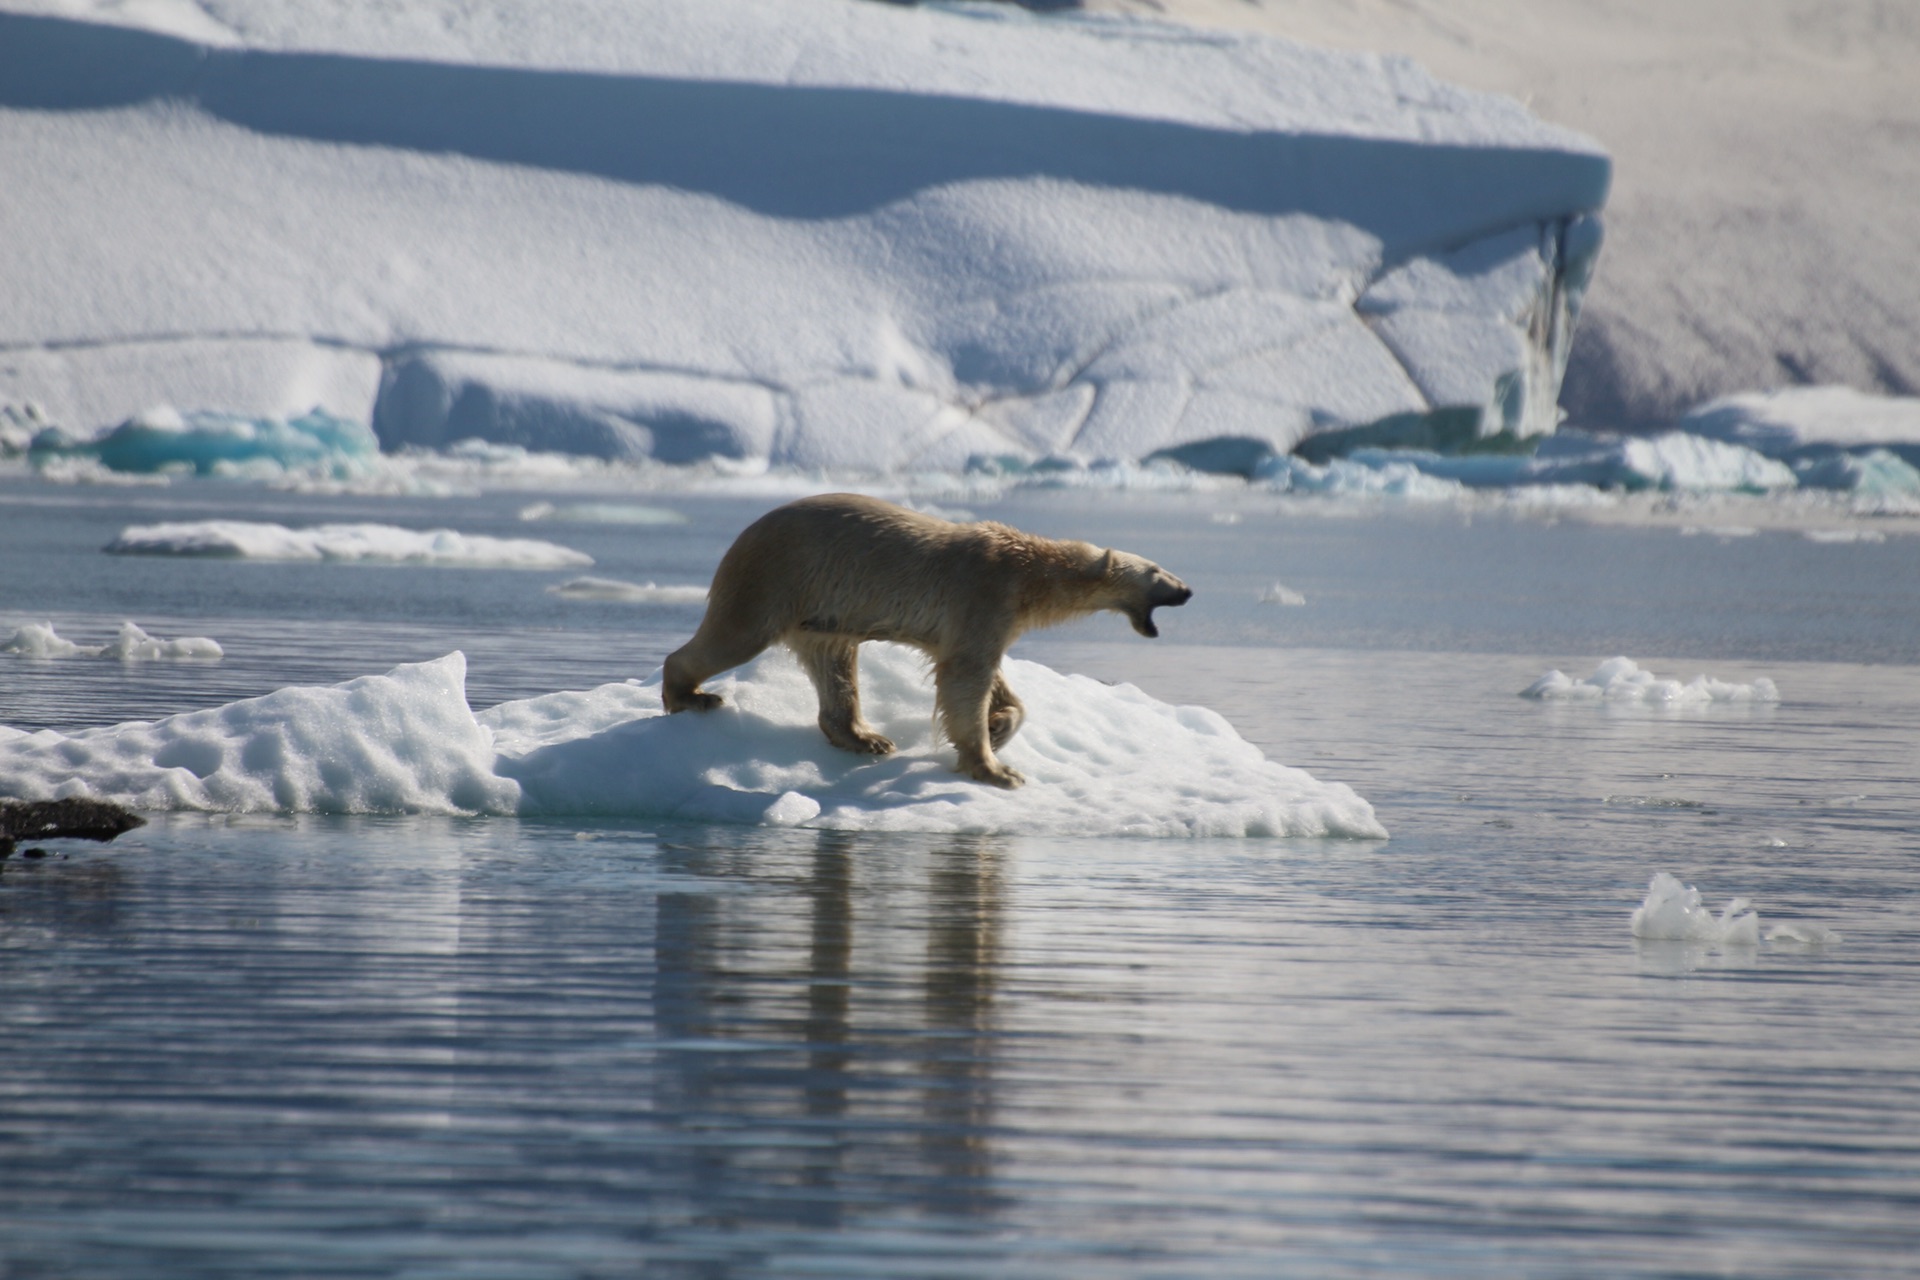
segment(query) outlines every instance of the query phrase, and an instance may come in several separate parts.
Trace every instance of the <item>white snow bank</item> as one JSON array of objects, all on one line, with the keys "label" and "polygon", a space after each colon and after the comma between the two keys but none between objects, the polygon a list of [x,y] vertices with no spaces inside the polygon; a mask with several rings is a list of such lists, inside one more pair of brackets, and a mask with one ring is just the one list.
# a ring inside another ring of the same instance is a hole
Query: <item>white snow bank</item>
[{"label": "white snow bank", "polygon": [[1524,697],[1548,701],[1633,702],[1678,707],[1705,705],[1715,703],[1772,703],[1781,700],[1776,685],[1770,678],[1762,677],[1749,684],[1725,682],[1702,675],[1685,684],[1675,679],[1661,679],[1626,657],[1616,657],[1600,664],[1590,676],[1577,680],[1554,668],[1520,693]]},{"label": "white snow bank", "polygon": [[685,585],[661,585],[651,582],[641,584],[595,576],[581,576],[547,587],[549,593],[568,599],[640,604],[700,604],[707,600],[707,591],[704,587]]},{"label": "white snow bank", "polygon": [[84,437],[156,403],[283,420],[310,407],[373,427],[388,449],[471,438],[609,458],[752,463],[874,472],[959,469],[974,455],[1135,459],[1183,442],[1244,436],[1284,452],[1307,434],[1443,417],[1464,435],[1546,432],[1574,318],[1596,256],[1610,166],[1593,142],[1534,120],[1513,100],[1453,90],[1406,62],[1138,21],[1034,18],[981,6],[895,7],[850,0],[505,0],[372,6],[296,0],[217,6],[219,38],[196,19],[131,30],[153,6],[0,0],[0,172],[33,174],[0,207],[0,405],[39,404],[42,417]]},{"label": "white snow bank", "polygon": [[1760,939],[1760,920],[1745,897],[1732,898],[1717,917],[1702,905],[1699,890],[1662,871],[1653,876],[1644,902],[1631,913],[1630,925],[1633,935],[1639,939],[1694,942],[1726,946],[1756,946]]},{"label": "white snow bank", "polygon": [[130,620],[122,622],[113,640],[103,645],[81,645],[58,636],[51,623],[28,623],[16,629],[6,639],[0,639],[0,653],[39,659],[60,659],[76,657],[100,657],[129,661],[168,660],[210,660],[222,658],[224,651],[216,641],[206,637],[184,637],[168,641],[153,637]]},{"label": "white snow bank", "polygon": [[878,760],[836,750],[819,734],[813,688],[783,649],[715,683],[729,704],[713,713],[665,716],[655,682],[630,682],[502,704],[475,717],[466,706],[461,654],[328,688],[293,688],[206,711],[66,735],[48,731],[0,740],[0,795],[29,799],[89,794],[142,808],[253,811],[584,814],[899,831],[995,831],[1068,835],[1385,837],[1370,806],[1349,788],[1268,761],[1211,710],[1165,705],[1140,692],[1013,659],[1007,673],[1027,703],[1028,722],[1002,755],[1030,781],[1015,793],[983,786],[952,772],[953,754],[932,732],[932,692],[924,661],[909,650],[873,644],[862,650],[863,704],[868,717],[900,746],[896,755]]},{"label": "white snow bank", "polygon": [[1746,446],[1774,458],[1795,459],[1826,454],[1864,452],[1878,448],[1892,452],[1913,465],[1920,465],[1920,398],[1871,395],[1840,386],[1815,386],[1745,393],[1715,399],[1688,412],[1679,425],[1686,431]]},{"label": "white snow bank", "polygon": [[297,529],[267,522],[210,520],[127,527],[104,548],[110,553],[217,557],[298,561],[348,561],[538,569],[590,566],[591,556],[551,542],[464,534],[446,529],[421,531],[374,523],[326,524]]}]

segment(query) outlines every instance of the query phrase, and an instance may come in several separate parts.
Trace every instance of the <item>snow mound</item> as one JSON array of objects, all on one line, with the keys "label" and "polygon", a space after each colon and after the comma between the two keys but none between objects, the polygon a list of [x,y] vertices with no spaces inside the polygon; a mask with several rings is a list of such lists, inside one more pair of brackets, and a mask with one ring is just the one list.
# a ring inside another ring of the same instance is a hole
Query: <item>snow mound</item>
[{"label": "snow mound", "polygon": [[1760,940],[1760,920],[1747,898],[1733,897],[1717,917],[1702,905],[1699,891],[1666,872],[1655,873],[1643,903],[1631,914],[1630,927],[1634,937],[1647,940],[1682,941],[1725,946],[1756,946]]},{"label": "snow mound", "polygon": [[1920,466],[1920,397],[1876,396],[1840,386],[1812,386],[1730,395],[1705,403],[1688,412],[1679,425],[1686,431],[1746,446],[1773,458],[1792,459],[1836,453],[1858,453],[1878,448],[1892,452],[1911,465]]},{"label": "snow mound", "polygon": [[373,523],[326,524],[297,529],[268,522],[213,520],[125,527],[105,548],[109,553],[217,557],[288,561],[344,561],[535,569],[591,566],[592,557],[560,545],[535,539],[512,539],[463,534],[447,529],[420,531]]},{"label": "snow mound", "polygon": [[581,576],[548,587],[547,592],[567,599],[639,604],[703,604],[707,598],[707,589],[698,586],[680,585],[639,584],[595,576]]},{"label": "snow mound", "polygon": [[1716,703],[1778,703],[1778,689],[1772,680],[1763,676],[1750,684],[1725,682],[1702,675],[1685,684],[1675,679],[1661,679],[1628,658],[1616,657],[1600,664],[1590,676],[1577,680],[1554,668],[1520,693],[1523,698],[1556,701],[1649,703],[1674,707],[1700,706]]},{"label": "snow mound", "polygon": [[[0,406],[31,405],[82,440],[157,403],[289,424],[311,407],[372,428],[386,450],[476,440],[600,458],[888,473],[961,470],[974,456],[1138,460],[1162,448],[1224,438],[1257,439],[1281,454],[1312,435],[1530,436],[1551,430],[1571,333],[1598,253],[1610,165],[1593,141],[1537,121],[1513,100],[1452,89],[1406,61],[1121,19],[1036,19],[986,6],[883,6],[856,0],[504,0],[359,7],[318,0],[215,6],[220,20],[141,23],[152,5],[8,0],[77,17],[0,11],[0,171],[35,175],[9,197],[0,249]],[[142,466],[168,441],[126,439]],[[184,446],[197,468],[215,441]]]},{"label": "snow mound", "polygon": [[0,653],[36,659],[62,659],[76,657],[100,657],[129,661],[170,660],[215,660],[225,655],[216,640],[205,637],[186,637],[170,640],[154,638],[130,620],[121,623],[114,639],[106,644],[90,646],[74,643],[58,635],[50,623],[29,623],[18,628],[8,637],[0,640]]},{"label": "snow mound", "polygon": [[1028,706],[1028,722],[1002,755],[1030,779],[1015,793],[982,786],[952,772],[953,754],[933,733],[931,684],[922,658],[905,649],[873,644],[863,650],[863,702],[868,717],[900,745],[896,755],[878,760],[837,751],[819,734],[813,688],[785,650],[773,652],[713,685],[729,702],[713,713],[666,716],[655,678],[501,704],[476,716],[467,707],[461,654],[326,688],[292,688],[214,709],[66,735],[51,731],[0,737],[0,795],[34,800],[84,794],[144,809],[596,815],[872,830],[1128,836],[1333,836],[1385,838],[1369,804],[1348,788],[1269,761],[1211,710],[1162,704],[1129,685],[1114,687],[1014,659],[1006,669]]}]

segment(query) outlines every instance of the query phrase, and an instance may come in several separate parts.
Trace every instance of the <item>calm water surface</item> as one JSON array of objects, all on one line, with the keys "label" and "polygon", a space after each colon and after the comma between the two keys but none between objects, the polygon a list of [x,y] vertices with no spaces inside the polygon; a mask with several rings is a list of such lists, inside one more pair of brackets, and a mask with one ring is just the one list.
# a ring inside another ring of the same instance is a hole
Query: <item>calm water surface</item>
[{"label": "calm water surface", "polygon": [[[1200,592],[1151,645],[1109,618],[1029,640],[1024,655],[1218,709],[1272,756],[1356,786],[1394,834],[1390,842],[933,839],[707,827],[401,819],[167,817],[109,847],[71,846],[0,870],[0,1277],[174,1277],[1906,1275],[1920,1248],[1920,558],[1909,540],[1828,546],[1779,532],[1732,540],[1452,513],[1326,514],[1052,495],[978,509],[1032,528],[1105,540],[1162,559]],[[432,502],[308,498],[194,486],[128,495],[0,486],[0,628],[51,617],[67,637],[96,643],[129,616],[159,635],[213,634],[229,651],[217,665],[0,661],[0,724],[68,727],[150,716],[467,649],[475,705],[650,671],[699,611],[563,602],[543,589],[570,575],[124,559],[97,550],[124,523],[178,518],[355,519],[549,538],[594,553],[605,577],[699,583],[760,499],[673,500],[690,522],[665,528],[520,522],[512,496]],[[1807,919],[1841,931],[1837,945],[1719,949],[1634,943],[1625,923],[1655,870],[1756,902],[1765,925]],[[1666,675],[1777,680],[1781,705],[1688,711],[1532,704],[1513,695],[1551,665],[1583,672],[1619,651]],[[1276,580],[1308,597],[1302,609],[1257,603]]]}]

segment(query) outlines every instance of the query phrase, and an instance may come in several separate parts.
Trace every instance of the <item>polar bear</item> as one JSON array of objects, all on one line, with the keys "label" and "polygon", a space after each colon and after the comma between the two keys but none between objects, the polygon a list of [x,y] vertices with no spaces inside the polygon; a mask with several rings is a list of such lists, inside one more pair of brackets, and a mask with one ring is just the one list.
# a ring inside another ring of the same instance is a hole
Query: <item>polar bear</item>
[{"label": "polar bear", "polygon": [[934,661],[937,710],[945,733],[959,751],[959,770],[982,782],[1011,789],[1025,780],[995,757],[1024,720],[1024,709],[1000,671],[1003,655],[1021,633],[1106,609],[1124,613],[1142,636],[1155,637],[1154,608],[1186,604],[1193,593],[1183,582],[1142,557],[1081,542],[1049,539],[991,522],[954,523],[859,494],[828,494],[795,501],[760,518],[739,535],[716,570],[705,615],[693,639],[666,658],[661,694],[667,712],[713,709],[722,699],[699,688],[711,676],[748,661],[777,641],[793,649],[819,693],[819,726],[834,746],[882,756],[895,748],[860,715],[856,647],[865,640],[889,640],[917,647]]}]

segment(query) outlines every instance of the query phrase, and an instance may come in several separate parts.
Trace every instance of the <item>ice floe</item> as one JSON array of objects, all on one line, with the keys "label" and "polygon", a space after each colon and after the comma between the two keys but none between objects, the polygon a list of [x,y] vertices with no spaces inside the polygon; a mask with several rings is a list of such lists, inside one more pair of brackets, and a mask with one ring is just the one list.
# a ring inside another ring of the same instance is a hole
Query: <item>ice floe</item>
[{"label": "ice floe", "polygon": [[935,736],[929,672],[919,654],[871,644],[862,652],[863,710],[900,748],[882,760],[840,752],[819,734],[814,690],[791,656],[778,649],[711,685],[729,701],[716,712],[666,716],[654,681],[635,681],[505,703],[474,716],[467,706],[461,654],[327,687],[294,688],[212,709],[81,732],[0,735],[0,796],[28,799],[91,796],[150,810],[596,815],[900,831],[1030,832],[1061,835],[1386,837],[1370,806],[1349,788],[1270,761],[1210,709],[1164,704],[1137,690],[1010,659],[1007,674],[1027,704],[1027,724],[1001,755],[1029,778],[1018,792],[985,787],[952,772],[952,751]]},{"label": "ice floe", "polygon": [[207,637],[184,637],[168,640],[152,636],[130,620],[121,623],[113,640],[99,645],[83,645],[59,636],[51,623],[26,623],[0,641],[0,653],[35,659],[61,659],[77,657],[97,657],[130,661],[177,660],[199,661],[220,659],[225,653],[217,641]]},{"label": "ice floe", "polygon": [[675,525],[688,523],[685,515],[672,509],[635,503],[604,501],[578,501],[557,503],[544,500],[527,505],[520,510],[519,517],[525,521],[547,521],[575,523],[650,525]]},{"label": "ice floe", "polygon": [[1601,663],[1588,677],[1576,679],[1554,668],[1523,690],[1520,696],[1537,700],[1658,704],[1673,707],[1701,706],[1717,703],[1776,703],[1781,697],[1773,680],[1763,676],[1750,683],[1727,682],[1700,675],[1690,682],[1658,677],[1627,657],[1616,657]]},{"label": "ice floe", "polygon": [[581,576],[547,587],[548,592],[566,599],[638,604],[698,604],[706,602],[707,592],[703,587],[687,585],[662,585],[651,582],[642,584],[595,576]]},{"label": "ice floe", "polygon": [[128,526],[105,547],[108,553],[216,557],[286,561],[343,561],[537,569],[592,566],[591,556],[548,541],[463,534],[449,529],[417,530],[372,523],[326,524],[295,529],[269,522],[210,520]]}]

